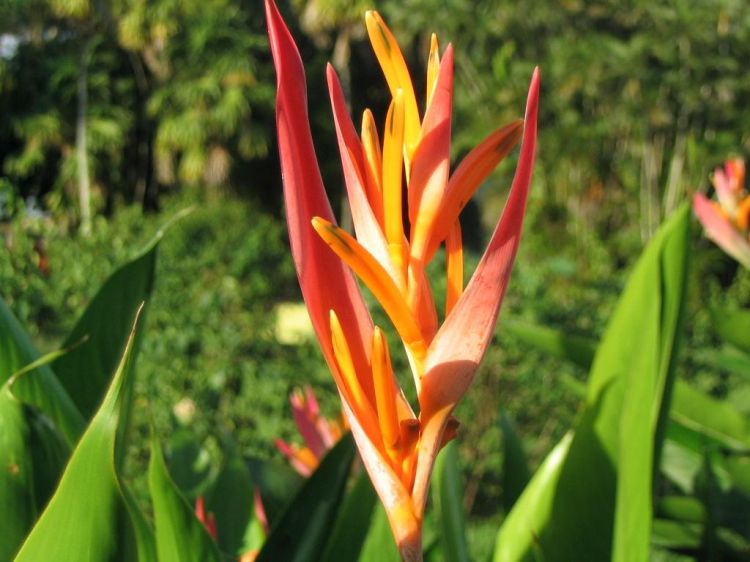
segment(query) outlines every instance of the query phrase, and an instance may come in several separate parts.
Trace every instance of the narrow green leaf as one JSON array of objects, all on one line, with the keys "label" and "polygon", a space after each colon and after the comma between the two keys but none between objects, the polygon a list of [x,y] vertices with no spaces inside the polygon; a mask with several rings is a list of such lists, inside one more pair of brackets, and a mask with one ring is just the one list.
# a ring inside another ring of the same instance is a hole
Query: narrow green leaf
[{"label": "narrow green leaf", "polygon": [[0,520],[0,560],[11,560],[37,515],[34,495],[33,464],[31,452],[27,445],[30,438],[30,431],[25,418],[22,405],[12,397],[6,384],[0,387],[0,504],[5,515]]},{"label": "narrow green leaf", "polygon": [[282,516],[286,508],[303,484],[304,480],[288,464],[256,458],[249,458],[246,463],[254,483],[260,491],[261,497],[270,527],[273,527]]},{"label": "narrow green leaf", "polygon": [[438,535],[446,559],[455,562],[466,562],[470,560],[466,538],[462,492],[463,488],[458,462],[458,455],[456,442],[452,441],[442,449],[436,460],[433,473],[432,496],[438,527]]},{"label": "narrow green leaf", "polygon": [[[544,561],[580,559],[625,561],[648,559],[651,513],[652,476],[659,457],[662,427],[665,423],[672,383],[674,361],[684,298],[688,248],[689,210],[684,205],[662,228],[648,246],[636,265],[599,346],[591,369],[586,400],[567,454],[559,466],[559,474],[546,479],[552,490],[538,490],[529,501],[524,493],[501,529],[497,549],[509,548],[507,542],[519,542],[524,548],[513,548],[514,557],[499,558],[496,549],[496,560],[508,561],[521,560],[537,548]],[[519,532],[515,536],[504,530],[507,525]]]},{"label": "narrow green leaf", "polygon": [[[41,560],[54,560],[58,562],[97,562],[105,560],[130,560],[138,547],[148,552],[148,537],[138,533],[126,511],[128,507],[123,500],[123,487],[117,474],[114,460],[123,444],[117,438],[119,427],[130,405],[129,398],[133,384],[131,364],[133,344],[141,316],[137,315],[121,360],[101,406],[81,438],[69,461],[54,495],[19,551],[15,562],[37,562]],[[133,541],[144,541],[137,546]]]},{"label": "narrow green leaf", "polygon": [[274,562],[283,560],[287,562],[306,562],[314,560],[320,555],[344,494],[345,487],[355,453],[352,436],[348,433],[339,442],[324,458],[317,469],[308,479],[274,526],[265,544],[258,557],[256,562]]},{"label": "narrow green leaf", "polygon": [[750,429],[744,416],[726,401],[718,400],[686,384],[680,384],[675,386],[674,400],[671,415],[674,420],[690,428],[705,434],[725,446],[738,451],[750,451]]},{"label": "narrow green leaf", "polygon": [[[53,363],[52,368],[84,417],[88,419],[98,407],[108,383],[108,378],[116,366],[127,340],[133,315],[143,302],[149,301],[154,281],[157,245],[162,236],[158,236],[147,248],[134,259],[120,267],[105,281],[64,342],[63,347],[68,347],[78,342],[84,341],[69,353],[62,356]],[[134,345],[133,356],[137,355],[138,343]]]},{"label": "narrow green leaf", "polygon": [[245,552],[250,545],[245,545],[245,538],[253,519],[254,491],[252,478],[244,460],[239,453],[235,445],[229,438],[225,438],[223,447],[224,455],[224,461],[220,472],[213,486],[206,496],[206,506],[208,511],[214,513],[218,534],[218,541],[220,548],[223,552],[231,553],[237,557]]},{"label": "narrow green leaf", "polygon": [[493,558],[494,562],[503,562],[532,559],[530,555],[537,546],[537,537],[543,533],[545,526],[552,517],[552,511],[557,501],[556,490],[573,437],[573,433],[568,433],[551,451],[534,474],[500,529]]},{"label": "narrow green leaf", "polygon": [[401,557],[392,532],[385,510],[379,500],[376,504],[369,530],[359,558],[359,562],[401,562]]},{"label": "narrow green leaf", "polygon": [[589,338],[575,335],[548,327],[542,326],[519,320],[512,319],[502,321],[503,329],[511,334],[521,341],[527,343],[556,357],[568,360],[584,368],[588,369],[593,361],[597,344]]},{"label": "narrow green leaf", "polygon": [[360,469],[360,473],[351,489],[347,494],[339,511],[333,528],[329,535],[325,550],[320,558],[320,562],[338,562],[357,561],[367,536],[371,522],[374,508],[378,500],[377,496],[366,471]]},{"label": "narrow green leaf", "polygon": [[[47,364],[43,360],[33,371],[14,381],[12,392],[17,399],[42,411],[53,421],[66,440],[70,448],[74,445],[85,427],[84,419],[65,389]],[[0,383],[3,383],[23,368],[39,360],[40,356],[34,347],[30,339],[6,305],[0,298]],[[109,376],[114,370],[113,366],[105,375]],[[128,321],[132,321],[132,314]]]},{"label": "narrow green leaf", "polygon": [[746,352],[750,352],[750,311],[738,308],[722,307],[711,310],[714,327],[721,338],[725,341]]},{"label": "narrow green leaf", "polygon": [[502,494],[503,506],[508,513],[530,480],[530,473],[522,443],[513,420],[508,416],[504,409],[500,411],[500,425],[503,436]]},{"label": "narrow green leaf", "polygon": [[192,508],[178,490],[168,473],[157,437],[152,434],[151,447],[151,457],[149,465],[149,485],[154,511],[156,547],[159,562],[222,562],[217,546],[203,525],[196,517]]},{"label": "narrow green leaf", "polygon": [[209,453],[196,438],[193,430],[185,426],[175,424],[168,443],[168,450],[167,462],[170,476],[184,496],[189,499],[193,499],[205,492],[211,481],[217,475],[212,470],[213,464]]}]

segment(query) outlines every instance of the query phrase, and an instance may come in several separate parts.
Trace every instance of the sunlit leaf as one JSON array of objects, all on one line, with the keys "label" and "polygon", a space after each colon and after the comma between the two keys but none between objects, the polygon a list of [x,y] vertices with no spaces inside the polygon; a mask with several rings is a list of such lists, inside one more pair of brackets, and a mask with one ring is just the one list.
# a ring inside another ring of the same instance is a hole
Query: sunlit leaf
[{"label": "sunlit leaf", "polygon": [[81,438],[72,455],[54,495],[25,541],[15,560],[19,562],[37,562],[41,560],[54,560],[62,562],[96,562],[104,560],[132,560],[139,552],[141,561],[154,560],[152,538],[135,505],[119,478],[115,460],[123,445],[118,438],[118,433],[130,407],[130,398],[134,381],[131,366],[133,345],[141,317],[137,317],[121,359],[102,404]]}]

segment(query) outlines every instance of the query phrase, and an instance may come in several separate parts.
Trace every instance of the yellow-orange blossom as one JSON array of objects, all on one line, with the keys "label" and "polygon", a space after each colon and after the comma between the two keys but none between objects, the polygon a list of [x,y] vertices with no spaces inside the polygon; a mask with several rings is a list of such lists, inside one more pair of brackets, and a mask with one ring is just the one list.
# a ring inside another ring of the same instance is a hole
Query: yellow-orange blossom
[{"label": "yellow-orange blossom", "polygon": [[[490,340],[517,249],[534,160],[539,82],[538,70],[531,79],[525,122],[520,119],[491,133],[450,173],[450,139],[453,75],[453,52],[450,44],[440,57],[436,36],[431,39],[423,117],[403,56],[393,36],[376,11],[366,13],[367,32],[392,94],[381,141],[371,112],[365,110],[359,135],[350,119],[336,74],[329,65],[327,77],[346,186],[356,237],[336,226],[320,177],[308,124],[304,72],[296,47],[272,0],[266,2],[270,41],[278,78],[277,123],[290,241],[302,291],[317,335],[341,396],[343,407],[366,468],[385,507],[394,534],[404,560],[421,560],[421,526],[431,471],[438,451],[455,433],[457,424],[450,414],[466,390]],[[464,292],[460,212],[480,184],[523,136],[518,167],[506,207],[478,268]],[[399,335],[411,364],[420,410],[416,416],[394,377],[384,332],[373,326],[352,271],[359,277],[383,307]],[[446,247],[448,288],[443,325],[438,325],[438,313],[424,269],[442,243]],[[408,228],[402,218],[404,206],[408,216]]]}]

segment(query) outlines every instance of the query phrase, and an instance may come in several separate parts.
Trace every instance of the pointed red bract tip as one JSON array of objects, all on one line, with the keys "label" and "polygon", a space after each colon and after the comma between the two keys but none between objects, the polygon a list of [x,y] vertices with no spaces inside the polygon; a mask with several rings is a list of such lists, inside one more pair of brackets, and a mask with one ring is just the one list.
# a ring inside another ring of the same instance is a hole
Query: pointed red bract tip
[{"label": "pointed red bract tip", "polygon": [[539,69],[533,71],[527,98],[523,136],[518,164],[509,196],[504,211],[487,248],[464,293],[433,340],[428,353],[420,403],[425,412],[436,411],[456,403],[466,390],[488,346],[509,279],[519,242],[535,157],[540,78]]},{"label": "pointed red bract tip", "polygon": [[270,45],[277,74],[277,93],[276,114],[278,140],[290,243],[302,293],[317,337],[330,368],[336,372],[328,321],[328,310],[335,309],[346,332],[351,335],[352,354],[358,369],[366,367],[372,324],[357,284],[350,271],[316,234],[310,225],[310,218],[316,216],[335,221],[322,181],[313,145],[308,118],[306,82],[301,58],[291,35],[273,1],[267,0],[265,4]]}]

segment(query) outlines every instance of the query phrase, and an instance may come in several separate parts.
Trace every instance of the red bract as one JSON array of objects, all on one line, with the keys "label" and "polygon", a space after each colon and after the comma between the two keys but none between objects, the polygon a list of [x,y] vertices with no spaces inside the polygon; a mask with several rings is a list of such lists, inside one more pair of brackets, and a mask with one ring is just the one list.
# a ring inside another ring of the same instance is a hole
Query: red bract
[{"label": "red bract", "polygon": [[[525,117],[492,132],[450,175],[450,142],[453,72],[453,50],[449,44],[441,58],[436,37],[432,37],[427,76],[426,111],[421,118],[409,72],[393,35],[376,12],[366,13],[367,32],[393,97],[380,140],[371,112],[365,111],[359,136],[349,116],[337,77],[329,65],[327,76],[338,142],[356,237],[337,227],[320,176],[308,122],[305,77],[299,53],[273,1],[265,1],[270,42],[277,73],[277,126],[290,240],[302,292],[318,338],[337,385],[345,413],[364,464],[386,510],[396,540],[405,561],[421,560],[421,530],[430,476],[438,451],[455,433],[457,423],[451,413],[467,389],[491,339],[518,246],[534,162],[539,88],[538,69],[532,75]],[[470,197],[522,136],[520,157],[508,201],[482,260],[464,292],[460,213]],[[409,359],[419,401],[419,414],[414,413],[393,373],[387,342],[381,330],[373,325],[352,272],[369,288],[393,323]],[[448,287],[445,320],[441,327],[425,268],[443,242],[445,246]],[[409,225],[405,228],[402,213],[405,176]]]}]

